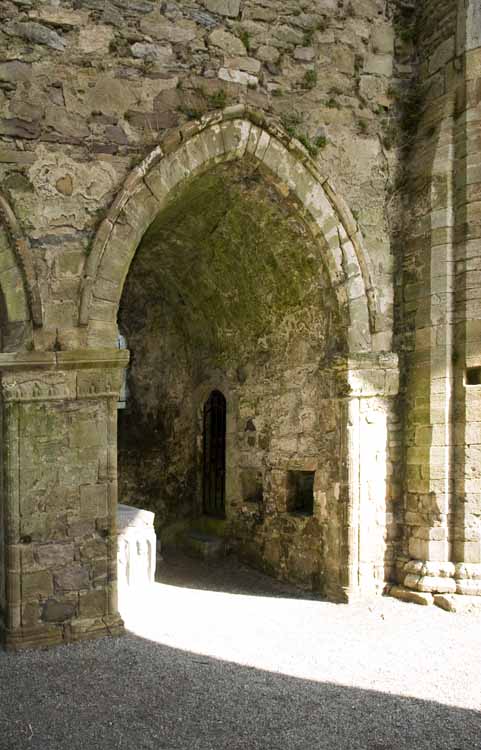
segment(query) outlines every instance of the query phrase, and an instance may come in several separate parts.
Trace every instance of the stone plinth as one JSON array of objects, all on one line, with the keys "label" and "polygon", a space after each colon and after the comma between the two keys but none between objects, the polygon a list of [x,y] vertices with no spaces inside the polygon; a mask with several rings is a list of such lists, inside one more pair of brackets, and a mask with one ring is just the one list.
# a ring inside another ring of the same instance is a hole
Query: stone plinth
[{"label": "stone plinth", "polygon": [[119,503],[117,517],[118,539],[118,581],[119,589],[139,589],[154,583],[156,563],[156,536],[154,528],[155,513]]}]

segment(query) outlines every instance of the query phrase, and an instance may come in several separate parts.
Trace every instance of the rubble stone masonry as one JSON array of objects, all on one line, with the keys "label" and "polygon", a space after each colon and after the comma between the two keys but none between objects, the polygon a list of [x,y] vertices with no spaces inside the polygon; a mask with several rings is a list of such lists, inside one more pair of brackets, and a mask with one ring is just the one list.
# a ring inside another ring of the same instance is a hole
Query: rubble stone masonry
[{"label": "rubble stone masonry", "polygon": [[[342,602],[379,592],[396,581],[405,593],[481,595],[481,310],[480,305],[481,241],[480,184],[481,18],[476,0],[69,0],[0,0],[0,270],[1,372],[0,623],[6,648],[36,646],[122,632],[116,588],[117,501],[155,511],[158,535],[171,540],[202,513],[203,405],[214,388],[227,399],[225,535],[241,557],[274,574]],[[312,475],[312,505],[300,511],[292,497],[297,472]],[[117,409],[123,373],[128,369],[126,409]],[[129,348],[118,349],[119,329]]]}]

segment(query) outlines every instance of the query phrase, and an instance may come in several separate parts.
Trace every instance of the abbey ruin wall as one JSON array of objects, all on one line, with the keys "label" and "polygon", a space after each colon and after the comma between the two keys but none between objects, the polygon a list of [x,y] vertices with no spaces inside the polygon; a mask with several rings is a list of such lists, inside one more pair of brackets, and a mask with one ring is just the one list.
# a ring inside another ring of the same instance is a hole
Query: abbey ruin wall
[{"label": "abbey ruin wall", "polygon": [[[0,598],[5,639],[12,647],[80,638],[121,628],[116,609],[115,520],[117,500],[155,511],[160,536],[194,519],[202,511],[203,409],[210,392],[221,391],[227,400],[225,531],[238,554],[276,575],[345,601],[396,582],[427,597],[449,593],[478,594],[481,586],[478,468],[479,328],[477,301],[479,44],[481,24],[475,2],[358,0],[190,0],[185,2],[0,0],[0,273],[2,328],[3,475]],[[310,482],[311,505],[290,507],[293,482]],[[118,408],[122,374],[130,355],[125,408]],[[120,331],[130,353],[118,348]]]}]

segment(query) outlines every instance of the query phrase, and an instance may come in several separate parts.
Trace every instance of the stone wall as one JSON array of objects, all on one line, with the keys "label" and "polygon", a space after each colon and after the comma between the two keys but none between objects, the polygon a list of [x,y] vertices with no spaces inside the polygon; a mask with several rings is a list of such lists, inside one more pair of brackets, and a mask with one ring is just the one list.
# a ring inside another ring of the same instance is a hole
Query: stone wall
[{"label": "stone wall", "polygon": [[[461,129],[454,129],[453,103],[476,121],[476,7],[465,6],[471,25],[446,2],[419,4],[419,23],[410,1],[358,0],[195,0],[159,3],[148,0],[79,0],[51,3],[34,0],[0,0],[0,285],[2,292],[2,413],[5,441],[2,504],[5,549],[3,610],[8,642],[12,645],[64,639],[115,628],[115,572],[110,566],[116,495],[116,392],[122,355],[115,354],[118,321],[132,351],[129,406],[119,419],[121,500],[154,508],[161,528],[199,511],[200,413],[210,388],[221,387],[229,402],[228,511],[231,539],[245,555],[273,573],[345,598],[377,589],[409,560],[432,560],[440,530],[455,523],[442,504],[451,502],[443,467],[454,440],[438,442],[452,428],[449,413],[451,319],[447,313],[454,251],[445,240],[452,226],[452,148],[457,143],[460,175],[464,151]],[[315,471],[313,515],[305,518],[289,511],[288,471]],[[476,494],[467,506],[458,504],[456,562],[471,561],[477,550]],[[19,374],[38,388],[11,405],[6,393]],[[403,358],[403,401],[400,411],[396,400],[398,373],[391,337],[396,313],[396,345]],[[477,336],[461,315],[457,341]],[[474,464],[462,437],[457,466]],[[459,366],[458,389],[476,401],[477,390],[464,390],[464,364]],[[465,48],[469,83],[463,99],[461,65]],[[108,523],[100,508],[106,481],[109,489]],[[68,589],[58,583],[77,570],[78,585]],[[444,254],[450,272],[438,274],[434,260]],[[393,260],[395,253],[398,300],[394,311]],[[19,465],[22,485],[18,502],[14,490]],[[419,87],[412,70],[419,50]],[[10,446],[19,446],[20,459],[10,457]],[[106,452],[110,454],[108,481],[104,474]],[[461,426],[467,404],[459,400]]]},{"label": "stone wall", "polygon": [[2,355],[3,464],[3,489],[1,504],[3,522],[6,595],[1,612],[6,643],[12,648],[78,639],[119,629],[116,598],[116,551],[115,518],[117,501],[116,454],[116,402],[124,356],[91,357],[31,352],[20,357]]},{"label": "stone wall", "polygon": [[475,3],[426,3],[419,19],[419,43],[420,57],[418,91],[423,105],[415,125],[414,145],[410,153],[410,215],[414,217],[404,264],[404,345],[409,354],[406,359],[407,392],[406,427],[406,498],[404,559],[411,560],[401,573],[407,586],[429,592],[477,593],[480,588],[481,564],[477,416],[478,393],[476,371],[479,361],[477,282],[477,147],[475,140],[479,116],[475,91],[478,84],[479,20]]},{"label": "stone wall", "polygon": [[[100,3],[94,0],[54,5],[36,2],[16,4],[7,0],[2,3],[1,123],[0,181],[31,243],[44,307],[44,325],[40,337],[46,349],[54,345],[58,331],[64,349],[86,342],[77,326],[79,281],[95,228],[129,171],[157,141],[164,130],[231,103],[245,102],[270,113],[291,132],[300,136],[316,156],[324,174],[335,175],[336,186],[359,218],[378,275],[377,287],[388,332],[392,315],[391,266],[384,207],[391,158],[382,143],[383,117],[390,107],[389,89],[393,50],[393,29],[381,0],[365,0],[361,3],[313,2],[245,2],[230,4],[126,2]],[[384,334],[385,348],[391,348]]]}]

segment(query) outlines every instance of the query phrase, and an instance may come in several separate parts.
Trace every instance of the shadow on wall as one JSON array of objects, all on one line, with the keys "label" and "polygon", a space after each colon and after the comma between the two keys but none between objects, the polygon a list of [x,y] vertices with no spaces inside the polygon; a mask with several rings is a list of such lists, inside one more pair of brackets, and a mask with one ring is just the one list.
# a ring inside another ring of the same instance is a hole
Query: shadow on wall
[{"label": "shadow on wall", "polygon": [[25,652],[19,655],[0,654],[0,747],[10,750],[57,750],[67,747],[71,750],[146,750],[150,748],[157,750],[276,750],[283,748],[294,750],[320,749],[345,750],[457,750],[480,747],[481,716],[479,712],[446,706],[439,703],[329,683],[319,683],[237,665],[128,636],[124,638],[59,648],[54,652]]}]

